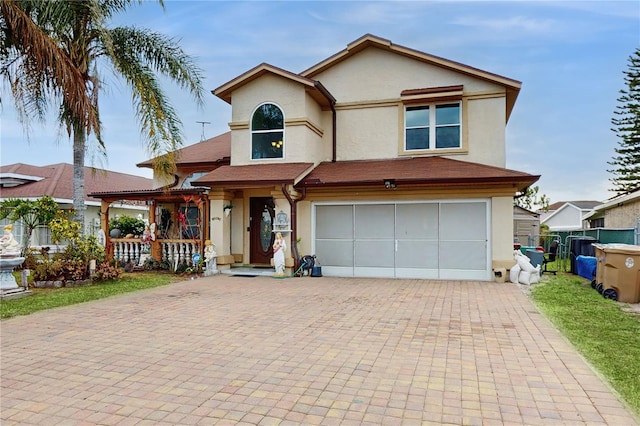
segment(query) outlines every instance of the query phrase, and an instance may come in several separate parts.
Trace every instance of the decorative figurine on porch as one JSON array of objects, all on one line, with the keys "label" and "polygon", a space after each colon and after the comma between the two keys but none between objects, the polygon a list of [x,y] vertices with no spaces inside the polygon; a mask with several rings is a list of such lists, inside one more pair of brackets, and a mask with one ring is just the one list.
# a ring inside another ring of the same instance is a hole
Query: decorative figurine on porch
[{"label": "decorative figurine on porch", "polygon": [[217,274],[217,265],[216,258],[217,254],[215,250],[215,247],[210,240],[206,240],[205,242],[204,255],[204,259],[206,263],[206,269],[204,275],[207,276]]},{"label": "decorative figurine on porch", "polygon": [[13,225],[9,224],[4,226],[4,235],[0,239],[0,254],[19,254],[20,250],[20,245],[15,239],[13,235]]},{"label": "decorative figurine on porch", "polygon": [[285,257],[284,253],[286,249],[286,243],[281,233],[277,231],[273,247],[273,259],[275,270],[275,275],[280,276],[284,275],[285,265]]}]

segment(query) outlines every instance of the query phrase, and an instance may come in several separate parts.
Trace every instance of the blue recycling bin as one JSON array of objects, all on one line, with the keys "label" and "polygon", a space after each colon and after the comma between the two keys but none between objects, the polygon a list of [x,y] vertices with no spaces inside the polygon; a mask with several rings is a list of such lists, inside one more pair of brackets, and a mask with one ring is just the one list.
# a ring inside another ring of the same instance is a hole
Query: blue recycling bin
[{"label": "blue recycling bin", "polygon": [[594,256],[588,256],[578,255],[576,258],[576,273],[580,276],[589,280],[593,280],[596,275],[597,265],[597,258]]}]

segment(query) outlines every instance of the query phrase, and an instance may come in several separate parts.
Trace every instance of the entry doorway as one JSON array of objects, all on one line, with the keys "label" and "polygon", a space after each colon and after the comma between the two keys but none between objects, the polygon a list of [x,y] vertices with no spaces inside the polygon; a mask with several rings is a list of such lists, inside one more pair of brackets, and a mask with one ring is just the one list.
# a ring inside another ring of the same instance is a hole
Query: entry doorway
[{"label": "entry doorway", "polygon": [[272,197],[250,197],[250,224],[249,228],[250,236],[250,263],[256,265],[269,265],[273,256],[273,242],[274,238],[273,229],[273,224],[275,212],[275,205]]}]

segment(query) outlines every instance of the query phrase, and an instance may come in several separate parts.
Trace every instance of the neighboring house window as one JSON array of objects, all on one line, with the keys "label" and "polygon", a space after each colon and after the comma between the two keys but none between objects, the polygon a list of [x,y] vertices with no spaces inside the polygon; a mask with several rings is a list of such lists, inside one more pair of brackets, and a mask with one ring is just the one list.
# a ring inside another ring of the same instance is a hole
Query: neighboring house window
[{"label": "neighboring house window", "polygon": [[197,186],[192,185],[191,181],[192,182],[207,174],[209,172],[194,172],[189,175],[183,182],[181,186],[181,188],[193,188]]},{"label": "neighboring house window", "polygon": [[604,228],[604,218],[598,218],[589,221],[590,227],[591,228]]},{"label": "neighboring house window", "polygon": [[461,148],[461,108],[460,103],[449,103],[443,104],[420,106],[407,106],[405,110],[405,150],[409,151],[414,150],[423,150],[454,149]]},{"label": "neighboring house window", "polygon": [[37,227],[32,234],[32,240],[31,245],[36,246],[45,246],[53,244],[51,238],[51,233],[50,229],[46,226],[42,225]]},{"label": "neighboring house window", "polygon": [[275,158],[283,158],[284,130],[284,116],[282,110],[276,104],[266,103],[259,106],[253,114],[251,122],[252,150],[252,159]]}]

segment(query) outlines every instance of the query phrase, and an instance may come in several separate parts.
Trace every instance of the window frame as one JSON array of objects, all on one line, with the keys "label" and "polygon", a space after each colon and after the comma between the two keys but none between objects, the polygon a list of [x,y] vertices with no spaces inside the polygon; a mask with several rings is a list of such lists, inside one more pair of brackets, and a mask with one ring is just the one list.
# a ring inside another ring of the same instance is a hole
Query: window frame
[{"label": "window frame", "polygon": [[[262,160],[266,161],[275,160],[281,160],[285,159],[285,118],[284,109],[276,103],[271,101],[265,101],[255,107],[251,114],[249,123],[250,139],[249,153],[251,161],[258,161]],[[277,157],[264,157],[254,158],[254,135],[271,133],[280,132],[282,136],[280,140],[282,143],[281,148],[281,156]],[[282,129],[277,128],[260,130],[254,130],[253,125],[254,117],[257,111],[265,105],[272,105],[278,108],[282,116]]]},{"label": "window frame", "polygon": [[[463,104],[462,100],[443,100],[439,102],[407,103],[403,104],[403,142],[402,147],[404,153],[429,153],[449,151],[458,152],[464,150],[463,133]],[[453,127],[458,126],[458,146],[437,148],[437,128],[448,127]],[[429,129],[428,148],[417,148],[411,149],[407,147],[407,130],[414,129],[426,129]],[[442,124],[438,124],[436,120],[437,108],[446,105],[456,105],[458,108],[458,122],[453,124],[449,123]],[[407,113],[409,109],[420,110],[428,109],[429,113],[428,125],[416,126],[407,126]]]}]

